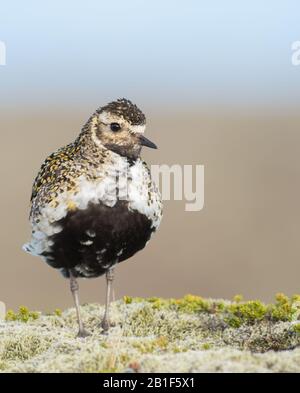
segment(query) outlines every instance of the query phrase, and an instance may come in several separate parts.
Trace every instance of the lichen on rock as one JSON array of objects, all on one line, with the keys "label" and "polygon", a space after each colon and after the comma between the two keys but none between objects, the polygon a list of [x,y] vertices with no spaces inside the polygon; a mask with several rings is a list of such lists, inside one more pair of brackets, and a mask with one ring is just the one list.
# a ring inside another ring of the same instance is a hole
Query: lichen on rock
[{"label": "lichen on rock", "polygon": [[104,311],[103,307],[96,304],[82,305],[82,314],[85,324],[91,335],[84,339],[76,338],[77,329],[76,314],[73,308],[62,312],[58,310],[49,315],[29,311],[26,307],[21,307],[17,313],[8,310],[6,321],[0,321],[0,371],[5,372],[184,372],[211,372],[215,371],[252,372],[300,372],[300,295],[289,298],[279,293],[274,304],[265,304],[259,301],[244,301],[241,296],[236,296],[233,301],[205,299],[198,296],[188,295],[181,299],[141,298],[126,297],[113,303],[111,315],[115,325],[107,335],[102,334],[99,323]]}]

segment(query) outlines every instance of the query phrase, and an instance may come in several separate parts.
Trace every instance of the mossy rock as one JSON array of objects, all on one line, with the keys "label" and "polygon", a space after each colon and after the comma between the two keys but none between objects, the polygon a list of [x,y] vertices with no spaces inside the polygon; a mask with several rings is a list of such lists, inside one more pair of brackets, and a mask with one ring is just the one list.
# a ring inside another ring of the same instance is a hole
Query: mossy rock
[{"label": "mossy rock", "polygon": [[107,335],[102,334],[99,323],[104,311],[103,307],[94,303],[82,306],[82,317],[91,335],[84,339],[76,338],[77,328],[75,309],[58,310],[46,315],[30,311],[22,305],[17,313],[8,310],[6,321],[0,321],[0,372],[133,372],[194,372],[198,371],[267,372],[300,372],[300,296],[287,297],[280,293],[273,304],[265,304],[259,301],[244,301],[241,296],[236,296],[233,301],[205,299],[198,296],[188,295],[181,299],[141,298],[126,297],[113,303],[111,313],[115,325]]}]

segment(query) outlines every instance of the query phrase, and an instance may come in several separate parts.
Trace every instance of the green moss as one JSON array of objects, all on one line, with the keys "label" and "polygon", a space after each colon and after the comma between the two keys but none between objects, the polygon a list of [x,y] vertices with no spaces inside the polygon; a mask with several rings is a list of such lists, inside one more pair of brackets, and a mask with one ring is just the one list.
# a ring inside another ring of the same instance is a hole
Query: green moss
[{"label": "green moss", "polygon": [[187,295],[182,298],[183,299],[178,299],[172,302],[176,307],[177,310],[181,312],[189,313],[208,312],[210,308],[209,302],[205,300],[201,297],[192,295]]},{"label": "green moss", "polygon": [[210,350],[212,347],[213,346],[209,343],[206,343],[202,344],[202,349],[205,350]]},{"label": "green moss", "polygon": [[233,301],[236,303],[240,303],[244,300],[243,295],[239,294],[238,294],[233,297]]},{"label": "green moss", "polygon": [[239,328],[243,324],[243,320],[239,317],[234,315],[230,315],[224,319],[228,324],[230,327],[235,328]]},{"label": "green moss", "polygon": [[267,311],[267,307],[261,301],[255,300],[257,301],[250,301],[243,303],[234,303],[228,306],[226,311],[229,315],[226,319],[230,326],[235,327],[240,327],[243,323],[252,324],[256,322],[263,320],[266,315]]},{"label": "green moss", "polygon": [[300,303],[300,295],[298,294],[296,294],[292,296],[291,299],[293,303]]},{"label": "green moss", "polygon": [[16,313],[12,310],[8,310],[6,314],[6,321],[16,321],[25,322],[25,323],[31,320],[35,320],[39,318],[40,314],[39,312],[31,311],[26,307],[24,306],[20,306],[19,309],[18,313]]},{"label": "green moss", "polygon": [[293,331],[298,334],[300,335],[300,323],[297,324],[293,326]]},{"label": "green moss", "polygon": [[124,296],[123,299],[124,303],[127,304],[131,304],[133,300],[133,298],[129,296]]},{"label": "green moss", "polygon": [[276,321],[290,321],[295,320],[299,317],[300,313],[300,295],[294,295],[291,299],[284,294],[280,293],[276,295],[276,303],[269,306],[269,312],[270,318]]},{"label": "green moss", "polygon": [[59,317],[63,316],[62,315],[62,310],[58,308],[54,310],[54,315],[58,316]]},{"label": "green moss", "polygon": [[204,311],[209,311],[210,306],[209,302],[200,297],[201,296],[187,295],[180,299],[164,299],[156,297],[144,298],[146,299],[136,297],[134,298],[128,296],[124,296],[123,300],[125,304],[139,303],[143,303],[146,301],[153,309],[162,310],[170,309],[171,310],[175,310],[179,312],[188,313],[192,313]]},{"label": "green moss", "polygon": [[231,327],[238,328],[245,324],[253,324],[260,321],[271,319],[275,321],[289,321],[296,320],[300,315],[300,295],[294,295],[291,299],[283,294],[277,294],[275,304],[267,305],[257,300],[253,301],[244,301],[242,295],[238,295],[234,296],[233,303],[226,303],[222,301],[214,301],[203,299],[201,296],[187,295],[180,299],[165,299],[154,297],[144,299],[140,298],[124,297],[124,304],[144,303],[147,302],[152,309],[163,311],[172,310],[181,313],[195,314],[199,313],[216,314],[223,314],[225,322]]},{"label": "green moss", "polygon": [[170,300],[168,300],[160,298],[154,297],[150,297],[152,298],[147,298],[147,302],[150,303],[152,308],[155,309],[160,310],[168,308],[170,305]]},{"label": "green moss", "polygon": [[[144,299],[140,297],[133,297],[127,296],[123,296],[123,300],[125,304],[137,303],[141,303],[147,300],[149,299],[145,299]],[[150,299],[152,298],[148,298]]]},{"label": "green moss", "polygon": [[6,314],[5,320],[8,321],[16,321],[17,319],[17,314],[15,314],[13,310],[9,309]]}]

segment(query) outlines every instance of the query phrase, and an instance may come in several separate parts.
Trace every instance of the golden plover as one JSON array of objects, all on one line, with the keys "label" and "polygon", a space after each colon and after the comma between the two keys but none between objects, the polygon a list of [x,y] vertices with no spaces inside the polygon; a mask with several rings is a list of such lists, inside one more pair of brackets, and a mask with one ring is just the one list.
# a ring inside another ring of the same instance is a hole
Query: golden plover
[{"label": "golden plover", "polygon": [[75,304],[79,328],[79,336],[86,336],[86,332],[80,316],[77,277],[92,278],[106,274],[107,287],[105,312],[101,325],[105,332],[110,327],[109,313],[110,293],[116,264],[128,259],[144,247],[159,225],[162,217],[162,204],[159,192],[152,180],[150,172],[145,162],[140,157],[142,146],[156,148],[155,144],[148,140],[144,135],[146,118],[139,108],[126,99],[120,99],[100,108],[91,116],[75,141],[50,155],[43,164],[34,182],[31,199],[30,221],[32,226],[32,237],[30,242],[24,245],[24,249],[30,253],[41,257],[52,267],[60,270],[64,276],[70,279],[70,286]]}]

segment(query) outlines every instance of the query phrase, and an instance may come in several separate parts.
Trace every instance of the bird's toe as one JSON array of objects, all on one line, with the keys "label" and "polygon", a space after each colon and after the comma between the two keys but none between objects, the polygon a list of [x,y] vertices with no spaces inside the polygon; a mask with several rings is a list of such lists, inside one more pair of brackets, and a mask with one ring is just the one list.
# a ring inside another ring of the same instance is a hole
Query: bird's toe
[{"label": "bird's toe", "polygon": [[77,334],[77,338],[85,338],[91,335],[91,333],[90,333],[84,329],[80,330],[79,331]]}]

